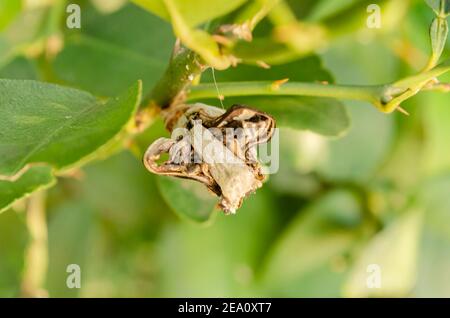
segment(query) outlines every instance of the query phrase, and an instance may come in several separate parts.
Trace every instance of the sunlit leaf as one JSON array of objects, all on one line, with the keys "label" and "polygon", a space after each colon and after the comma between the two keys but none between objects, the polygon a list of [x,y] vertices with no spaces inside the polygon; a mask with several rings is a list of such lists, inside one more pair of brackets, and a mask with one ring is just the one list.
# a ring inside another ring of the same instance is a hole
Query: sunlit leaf
[{"label": "sunlit leaf", "polygon": [[46,188],[54,184],[56,180],[55,180],[49,167],[32,167],[16,180],[14,181],[10,181],[0,180],[0,212],[4,211],[17,200],[27,196],[38,189]]}]

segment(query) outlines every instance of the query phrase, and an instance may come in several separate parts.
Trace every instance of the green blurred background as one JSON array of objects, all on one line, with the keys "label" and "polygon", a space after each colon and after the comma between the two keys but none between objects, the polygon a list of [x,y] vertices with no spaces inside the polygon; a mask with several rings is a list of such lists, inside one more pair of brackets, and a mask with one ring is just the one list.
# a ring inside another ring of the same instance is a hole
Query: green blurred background
[{"label": "green blurred background", "polygon": [[[151,175],[143,167],[135,151],[123,150],[108,158],[91,163],[70,177],[60,177],[56,186],[47,191],[45,223],[40,226],[49,238],[33,235],[33,225],[27,222],[25,201],[0,215],[0,296],[105,297],[362,297],[370,296],[450,297],[450,96],[427,91],[403,104],[411,116],[382,114],[363,102],[345,102],[352,124],[345,136],[328,138],[311,132],[282,128],[280,139],[280,170],[255,194],[246,199],[236,215],[226,216],[217,211],[205,223],[189,219],[184,214],[208,214],[214,202],[201,186],[190,190],[204,201],[191,199],[171,186],[172,180]],[[73,31],[64,27],[65,1],[32,1],[0,0],[0,77],[41,80],[84,89],[98,96],[113,96],[138,79],[143,79],[145,93],[150,90],[166,67],[175,40],[170,24],[126,1],[78,1],[82,8],[82,29]],[[308,1],[287,1],[299,19],[318,22],[346,11],[362,19],[351,24],[315,55],[295,59],[295,71],[309,81],[330,77],[343,84],[376,84],[390,82],[417,71],[425,64],[430,50],[428,29],[434,14],[423,1],[383,1],[382,22],[381,30],[365,28],[366,6],[379,1]],[[136,142],[144,148],[159,136],[168,136],[159,119]],[[82,272],[81,289],[69,289],[66,285],[68,264],[79,264]],[[381,271],[381,288],[369,289],[366,284],[368,264],[379,264]],[[255,37],[264,36],[271,24],[264,20],[255,31]],[[449,56],[450,45],[448,40],[444,55]],[[30,245],[37,253],[29,258]],[[219,89],[222,74],[217,72]],[[337,20],[336,27],[347,22]]]}]

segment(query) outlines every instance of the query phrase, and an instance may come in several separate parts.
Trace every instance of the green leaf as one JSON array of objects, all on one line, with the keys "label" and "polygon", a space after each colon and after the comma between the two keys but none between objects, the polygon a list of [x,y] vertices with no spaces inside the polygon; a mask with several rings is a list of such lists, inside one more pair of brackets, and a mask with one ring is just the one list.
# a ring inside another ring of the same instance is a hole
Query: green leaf
[{"label": "green leaf", "polygon": [[90,159],[90,155],[96,151],[100,151],[102,146],[118,137],[133,116],[140,101],[141,85],[139,81],[122,95],[106,102],[101,102],[88,93],[55,85],[32,81],[14,80],[0,80],[0,174],[7,175],[14,175],[29,164],[38,163],[47,163],[57,169],[69,168],[82,160]]},{"label": "green leaf", "polygon": [[436,60],[440,57],[445,47],[449,30],[447,20],[444,18],[438,18],[433,19],[433,21],[430,30],[430,34],[432,46],[432,53]]},{"label": "green leaf", "polygon": [[[220,16],[227,14],[246,2],[246,0],[229,0],[225,1],[219,0],[192,0],[188,1],[182,0],[174,0],[174,3],[178,11],[182,14],[183,20],[187,23],[189,27],[194,27]],[[170,15],[165,4],[165,0],[132,0],[133,2],[166,20],[170,21]]]},{"label": "green leaf", "polygon": [[36,166],[29,169],[15,181],[10,181],[0,180],[0,213],[4,211],[16,201],[27,196],[33,192],[43,188],[47,188],[55,184],[56,180],[52,174],[51,168],[47,167],[40,167]]},{"label": "green leaf", "polygon": [[21,215],[11,210],[6,213],[0,214],[0,249],[1,253],[0,262],[0,297],[16,297],[20,296],[21,282],[24,265],[25,251],[28,239],[28,234],[26,225]]},{"label": "green leaf", "polygon": [[285,96],[275,97],[258,96],[256,97],[243,97],[239,98],[235,97],[226,99],[227,105],[238,104],[244,104],[266,112],[276,118],[277,126],[284,127],[288,127],[301,130],[308,130],[326,136],[339,136],[344,135],[350,125],[350,119],[342,104],[338,100],[325,98],[303,97],[289,97]]},{"label": "green leaf", "polygon": [[425,0],[426,2],[433,10],[438,16],[442,14],[443,16],[447,16],[450,12],[450,0]]},{"label": "green leaf", "polygon": [[214,209],[217,203],[217,198],[212,194],[201,184],[194,181],[177,179],[163,176],[164,177],[158,177],[158,184],[161,194],[169,206],[181,217],[200,223],[207,222],[213,215]]},{"label": "green leaf", "polygon": [[[344,107],[339,101],[326,98],[300,97],[272,96],[238,97],[229,98],[225,97],[224,103],[228,106],[235,104],[246,104],[252,107],[265,111],[274,116],[277,121],[278,126],[282,126],[311,131],[328,136],[337,136],[343,134],[348,128],[350,124],[350,120]],[[240,65],[236,68],[215,72],[218,86],[220,93],[220,82],[241,81],[250,81],[256,78],[259,80],[279,80],[285,78],[289,78],[289,80],[298,82],[319,81],[333,82],[331,75],[323,67],[319,58],[315,56],[280,65],[271,66],[270,69],[247,65]],[[213,79],[211,74],[205,74],[202,78],[202,82],[212,82]],[[219,105],[218,100],[209,102]]]},{"label": "green leaf", "polygon": [[107,96],[115,96],[118,91],[123,91],[139,79],[143,80],[143,94],[147,93],[157,81],[163,73],[169,60],[174,40],[170,25],[164,21],[133,5],[129,5],[116,12],[106,15],[101,14],[91,7],[83,8],[83,28],[79,31],[68,31],[65,47],[55,60],[53,65],[55,73],[58,77],[67,83],[98,95]]},{"label": "green leaf", "polygon": [[262,275],[262,283],[264,287],[279,297],[310,297],[316,295],[324,296],[323,290],[317,290],[317,287],[327,283],[327,296],[335,297],[339,296],[340,285],[345,277],[346,265],[346,256],[360,235],[361,213],[356,197],[347,191],[335,191],[328,194],[306,209],[300,212],[296,218],[290,222],[289,226],[275,245],[268,257],[268,261]]},{"label": "green leaf", "polygon": [[[418,248],[423,216],[423,210],[417,206],[409,209],[401,216],[375,236],[364,249],[362,253],[355,263],[348,280],[344,287],[345,295],[349,297],[367,297],[371,296],[392,297],[403,297],[408,295],[414,286],[417,273]],[[380,273],[380,286],[376,287],[369,284],[372,275],[376,275]],[[376,265],[380,272],[376,272],[371,273],[369,266]]]}]

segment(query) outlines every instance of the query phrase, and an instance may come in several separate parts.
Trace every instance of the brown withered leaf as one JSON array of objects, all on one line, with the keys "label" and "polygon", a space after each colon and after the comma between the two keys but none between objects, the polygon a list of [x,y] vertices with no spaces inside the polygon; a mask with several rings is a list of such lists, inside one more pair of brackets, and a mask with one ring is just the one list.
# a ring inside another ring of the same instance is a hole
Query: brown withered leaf
[{"label": "brown withered leaf", "polygon": [[[233,105],[228,111],[212,106],[198,103],[193,105],[182,105],[165,113],[166,125],[172,132],[172,138],[160,138],[150,145],[144,156],[144,163],[147,169],[155,174],[171,176],[195,180],[204,184],[220,198],[219,206],[226,213],[234,213],[241,205],[244,198],[261,186],[266,177],[262,174],[262,167],[257,158],[256,145],[269,141],[273,134],[275,127],[275,120],[267,114],[243,105]],[[169,153],[169,159],[162,163],[157,163],[163,153]]]}]

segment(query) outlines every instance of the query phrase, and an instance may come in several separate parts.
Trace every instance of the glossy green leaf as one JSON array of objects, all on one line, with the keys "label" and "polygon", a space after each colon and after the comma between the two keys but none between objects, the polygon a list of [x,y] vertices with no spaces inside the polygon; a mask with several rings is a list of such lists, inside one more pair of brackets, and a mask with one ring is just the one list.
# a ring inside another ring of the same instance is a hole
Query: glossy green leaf
[{"label": "glossy green leaf", "polygon": [[7,175],[14,175],[30,163],[47,163],[58,169],[69,167],[92,154],[121,133],[134,114],[140,99],[141,87],[139,82],[132,86],[129,90],[119,97],[105,102],[100,101],[88,93],[55,85],[32,81],[14,80],[0,80],[0,174]]},{"label": "glossy green leaf", "polygon": [[147,93],[163,73],[169,60],[174,40],[171,29],[169,24],[155,16],[133,5],[129,5],[111,14],[101,14],[91,7],[83,8],[83,27],[78,31],[68,31],[65,47],[54,62],[54,70],[58,78],[71,85],[102,96],[114,96],[119,92],[124,90],[138,80],[143,80],[143,94]]},{"label": "glossy green leaf", "polygon": [[308,130],[326,136],[339,136],[344,135],[350,125],[350,119],[342,104],[338,100],[325,98],[297,97],[286,97],[288,96],[272,97],[259,96],[255,97],[230,98],[226,99],[227,105],[238,104],[244,104],[266,112],[275,117],[278,127],[288,127],[301,130]]},{"label": "glossy green leaf", "polygon": [[4,211],[17,200],[25,197],[35,191],[52,186],[56,181],[52,174],[51,168],[47,167],[40,167],[36,166],[29,169],[15,181],[10,181],[0,180],[0,213]]},{"label": "glossy green leaf", "polygon": [[208,192],[204,185],[190,180],[184,180],[167,177],[158,177],[158,184],[161,194],[169,206],[180,216],[200,223],[208,221],[212,216],[218,200],[213,194]]}]

